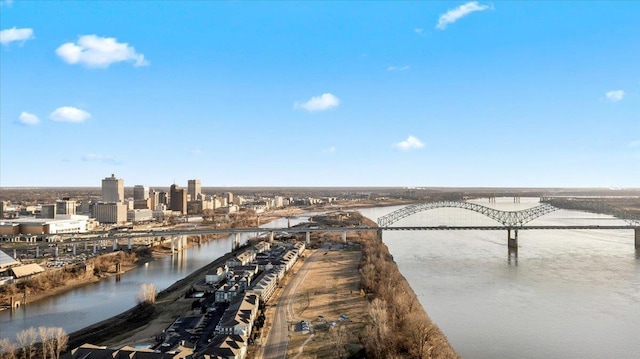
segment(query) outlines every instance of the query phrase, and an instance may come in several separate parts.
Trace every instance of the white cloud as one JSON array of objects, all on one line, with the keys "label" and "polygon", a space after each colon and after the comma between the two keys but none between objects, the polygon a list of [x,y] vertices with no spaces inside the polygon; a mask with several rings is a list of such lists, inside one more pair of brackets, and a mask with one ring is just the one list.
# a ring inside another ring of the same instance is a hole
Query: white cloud
[{"label": "white cloud", "polygon": [[99,154],[95,154],[89,153],[91,154],[87,154],[82,157],[82,161],[101,162],[108,164],[114,164],[118,165],[122,163],[122,161],[116,159],[110,156],[107,156]]},{"label": "white cloud", "polygon": [[409,135],[407,139],[398,143],[394,144],[394,147],[400,150],[404,151],[408,151],[410,150],[423,148],[425,146],[423,142],[422,142],[417,138],[411,135]]},{"label": "white cloud", "polygon": [[35,115],[27,112],[22,112],[19,117],[19,123],[26,125],[36,125],[40,122],[39,118]]},{"label": "white cloud", "polygon": [[69,64],[82,64],[91,67],[96,67],[105,68],[114,63],[121,62],[133,62],[135,66],[144,66],[149,64],[144,58],[144,55],[136,52],[135,48],[126,43],[119,43],[116,38],[101,37],[94,35],[85,35],[80,37],[76,44],[70,42],[62,45],[56,49],[56,54]]},{"label": "white cloud", "polygon": [[339,106],[340,101],[337,97],[330,93],[325,93],[321,95],[314,97],[307,101],[302,103],[294,102],[294,108],[301,108],[306,110],[310,112],[327,110],[331,108]]},{"label": "white cloud", "polygon": [[323,150],[323,153],[328,154],[334,154],[336,151],[337,150],[335,146],[332,146],[328,148]]},{"label": "white cloud", "polygon": [[608,100],[612,102],[616,102],[621,100],[624,98],[625,94],[626,93],[622,90],[614,90],[606,93],[605,95]]},{"label": "white cloud", "polygon": [[472,1],[450,10],[440,16],[437,24],[436,29],[442,30],[446,29],[447,25],[454,23],[458,20],[474,12],[487,10],[490,7],[486,5],[479,5],[477,1]]},{"label": "white cloud", "polygon": [[14,27],[10,29],[0,30],[0,43],[3,45],[7,45],[13,42],[18,41],[23,42],[34,38],[33,33],[33,29],[29,28],[19,28]]},{"label": "white cloud", "polygon": [[414,32],[418,34],[422,34],[424,30],[425,29],[420,28],[416,28],[415,27]]},{"label": "white cloud", "polygon": [[405,71],[410,69],[410,67],[409,65],[406,65],[402,66],[389,66],[387,69],[387,71]]},{"label": "white cloud", "polygon": [[91,114],[83,110],[73,107],[68,106],[64,106],[57,109],[50,114],[50,118],[55,121],[64,122],[70,122],[79,123],[84,121],[90,118]]}]

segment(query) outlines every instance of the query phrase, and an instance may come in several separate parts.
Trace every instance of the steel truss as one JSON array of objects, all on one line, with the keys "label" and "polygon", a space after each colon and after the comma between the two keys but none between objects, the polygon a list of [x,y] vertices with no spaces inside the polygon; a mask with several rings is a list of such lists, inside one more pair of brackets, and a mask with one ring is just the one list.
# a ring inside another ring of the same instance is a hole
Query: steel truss
[{"label": "steel truss", "polygon": [[402,219],[423,211],[439,208],[457,208],[469,210],[482,214],[502,224],[506,227],[520,227],[529,222],[548,213],[553,212],[560,209],[548,204],[544,204],[528,209],[517,211],[502,211],[477,204],[469,202],[447,201],[416,204],[407,206],[392,212],[379,218],[377,222],[380,227],[387,227]]}]

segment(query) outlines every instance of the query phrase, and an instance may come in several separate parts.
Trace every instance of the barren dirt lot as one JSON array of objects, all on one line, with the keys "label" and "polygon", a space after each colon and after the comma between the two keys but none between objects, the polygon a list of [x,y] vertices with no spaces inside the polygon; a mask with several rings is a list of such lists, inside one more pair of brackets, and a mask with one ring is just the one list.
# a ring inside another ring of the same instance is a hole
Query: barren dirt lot
[{"label": "barren dirt lot", "polygon": [[[317,249],[316,258],[303,283],[298,286],[292,305],[293,311],[297,321],[289,341],[288,357],[307,358],[337,358],[336,343],[352,343],[347,345],[350,354],[360,350],[359,337],[364,329],[367,318],[367,299],[359,294],[360,276],[358,272],[358,264],[361,256],[360,247],[341,249]],[[302,320],[310,321],[310,331],[304,330],[300,324]]]}]

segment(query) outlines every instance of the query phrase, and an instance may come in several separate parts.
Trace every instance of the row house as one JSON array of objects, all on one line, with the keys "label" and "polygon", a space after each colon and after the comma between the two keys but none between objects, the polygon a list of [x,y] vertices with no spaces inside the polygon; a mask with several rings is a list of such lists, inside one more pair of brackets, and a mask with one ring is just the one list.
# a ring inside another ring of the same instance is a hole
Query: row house
[{"label": "row house", "polygon": [[223,336],[219,336],[214,338],[208,347],[203,351],[203,359],[245,359],[247,352],[247,336],[237,335],[225,335]]},{"label": "row house", "polygon": [[247,265],[252,262],[255,258],[256,254],[252,251],[247,250],[228,260],[226,265],[230,268],[232,268],[238,266],[243,266]]},{"label": "row house", "polygon": [[253,246],[255,249],[256,253],[262,253],[271,249],[271,245],[269,242],[261,241]]},{"label": "row house", "polygon": [[257,284],[253,285],[251,289],[246,292],[249,293],[253,293],[259,296],[260,300],[265,304],[273,294],[277,288],[277,284],[279,280],[278,273],[273,271],[269,271],[262,274],[257,278]]},{"label": "row house", "polygon": [[223,303],[232,301],[234,298],[244,291],[238,284],[230,285],[232,284],[225,284],[215,291],[215,303]]},{"label": "row house", "polygon": [[214,285],[220,282],[226,278],[227,273],[229,269],[227,265],[223,265],[225,266],[220,266],[207,272],[205,276],[205,280],[206,284]]},{"label": "row house", "polygon": [[245,293],[240,299],[233,302],[225,312],[217,325],[215,330],[216,334],[231,335],[238,335],[249,336],[253,327],[253,323],[257,316],[259,303],[259,299],[258,295],[251,293]]}]

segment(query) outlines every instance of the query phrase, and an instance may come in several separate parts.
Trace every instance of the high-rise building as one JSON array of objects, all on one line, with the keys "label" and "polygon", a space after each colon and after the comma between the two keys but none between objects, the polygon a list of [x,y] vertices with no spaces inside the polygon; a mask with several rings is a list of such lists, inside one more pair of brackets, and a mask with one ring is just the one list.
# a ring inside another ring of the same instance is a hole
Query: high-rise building
[{"label": "high-rise building", "polygon": [[169,208],[173,211],[178,211],[183,214],[187,214],[187,191],[183,188],[181,188],[177,185],[173,184],[170,188],[170,204]]},{"label": "high-rise building", "polygon": [[168,195],[166,192],[162,191],[160,192],[159,193],[159,197],[158,204],[161,204],[168,205]]},{"label": "high-rise building", "polygon": [[155,210],[158,204],[160,204],[160,192],[155,190],[150,190],[149,193],[149,198],[150,202],[149,205],[149,209]]},{"label": "high-rise building", "polygon": [[97,203],[94,207],[94,217],[98,222],[103,223],[119,224],[123,223],[127,221],[127,206],[123,203],[118,202],[116,203],[112,202],[110,203]]},{"label": "high-rise building", "polygon": [[51,219],[55,218],[56,212],[56,205],[52,204],[45,204],[47,205],[42,205],[41,208],[40,215],[37,217],[42,218],[47,218]]},{"label": "high-rise building", "polygon": [[58,215],[76,215],[76,202],[71,200],[60,200],[56,201],[56,209],[55,214]]},{"label": "high-rise building", "polygon": [[195,180],[188,180],[188,194],[190,198],[192,201],[199,200],[202,193],[201,186],[201,181],[197,179],[193,179]]},{"label": "high-rise building", "polygon": [[149,198],[149,189],[147,186],[141,185],[135,185],[133,189],[134,193],[134,200],[145,200]]},{"label": "high-rise building", "polygon": [[117,179],[113,173],[112,176],[106,178],[102,180],[102,202],[122,202],[124,199],[124,183],[123,179]]}]

